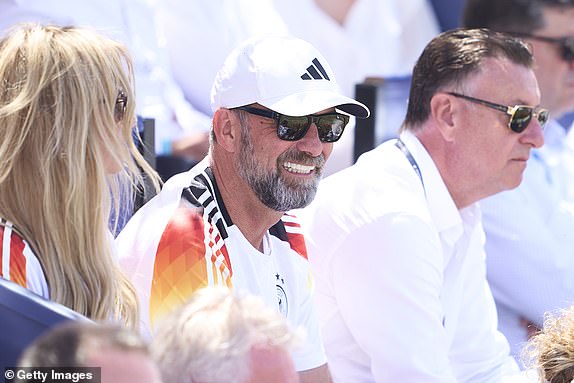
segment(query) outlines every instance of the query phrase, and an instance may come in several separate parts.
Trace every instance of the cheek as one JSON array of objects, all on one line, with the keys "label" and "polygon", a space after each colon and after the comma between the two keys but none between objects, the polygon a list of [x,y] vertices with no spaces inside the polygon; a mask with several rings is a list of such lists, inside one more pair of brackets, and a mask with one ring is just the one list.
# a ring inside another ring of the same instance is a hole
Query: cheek
[{"label": "cheek", "polygon": [[111,146],[107,146],[104,144],[99,148],[102,161],[106,174],[114,174],[120,172],[122,169],[122,164],[118,157],[119,156],[114,155],[114,152]]},{"label": "cheek", "polygon": [[105,158],[104,156],[104,167],[107,174],[115,174],[121,171],[122,167],[120,163],[114,160],[114,158],[110,156],[106,156]]},{"label": "cheek", "polygon": [[323,151],[322,151],[325,161],[329,158],[333,150],[333,143],[324,143],[323,146]]},{"label": "cheek", "polygon": [[497,164],[501,164],[506,162],[510,155],[515,144],[514,142],[510,142],[502,137],[498,137],[498,139],[487,140],[483,146],[483,159],[486,163]]},{"label": "cheek", "polygon": [[480,126],[484,134],[476,135],[470,140],[463,150],[462,156],[466,158],[468,168],[474,169],[473,174],[477,179],[485,180],[493,177],[498,177],[498,175],[503,169],[507,162],[513,147],[514,143],[510,142],[504,127],[493,123],[490,128],[485,125]]},{"label": "cheek", "polygon": [[490,177],[494,179],[499,179],[505,186],[503,189],[513,188],[517,186],[516,182],[521,182],[515,179],[521,176],[523,169],[522,164],[514,160],[520,151],[516,150],[517,143],[516,140],[511,140],[507,139],[506,143],[502,138],[498,145],[493,145],[492,150],[489,152],[488,165],[484,171],[491,173]]},{"label": "cheek", "polygon": [[273,169],[277,169],[280,165],[282,155],[293,149],[289,144],[284,146],[282,141],[280,145],[269,143],[271,142],[254,142],[253,151],[252,155],[253,155],[258,165],[263,168]]},{"label": "cheek", "polygon": [[[128,147],[128,143],[122,144],[116,141],[123,140],[119,137],[125,133],[121,130],[125,128],[121,123],[117,123],[115,128],[117,136],[113,138],[107,137],[100,137],[100,142],[99,148],[104,168],[107,174],[114,174],[120,172],[124,166],[119,158],[125,158],[129,151]],[[122,145],[119,149],[118,150],[118,145]],[[104,131],[102,135],[106,134]],[[121,150],[121,152],[117,151]]]}]

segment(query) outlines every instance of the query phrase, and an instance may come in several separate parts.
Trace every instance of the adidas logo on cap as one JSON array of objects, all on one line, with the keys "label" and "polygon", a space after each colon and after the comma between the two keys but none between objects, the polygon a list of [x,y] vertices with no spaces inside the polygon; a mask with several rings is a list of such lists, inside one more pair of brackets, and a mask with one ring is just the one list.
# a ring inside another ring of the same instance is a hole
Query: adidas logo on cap
[{"label": "adidas logo on cap", "polygon": [[325,70],[317,58],[314,58],[311,65],[307,68],[305,73],[301,75],[301,79],[306,80],[317,80],[324,79],[330,82],[330,79]]}]

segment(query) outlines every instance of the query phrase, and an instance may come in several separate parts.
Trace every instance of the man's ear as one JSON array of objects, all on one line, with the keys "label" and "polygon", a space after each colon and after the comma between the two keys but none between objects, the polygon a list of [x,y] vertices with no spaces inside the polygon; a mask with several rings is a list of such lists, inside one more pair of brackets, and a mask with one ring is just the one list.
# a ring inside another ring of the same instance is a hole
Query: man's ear
[{"label": "man's ear", "polygon": [[225,150],[229,152],[235,152],[239,148],[241,132],[240,131],[240,123],[239,116],[231,110],[223,108],[216,110],[213,117],[213,129],[216,139],[217,144]]},{"label": "man's ear", "polygon": [[456,123],[455,125],[457,108],[455,103],[449,95],[442,93],[437,93],[432,98],[430,104],[430,113],[438,131],[440,132],[444,140],[451,143],[454,140]]}]

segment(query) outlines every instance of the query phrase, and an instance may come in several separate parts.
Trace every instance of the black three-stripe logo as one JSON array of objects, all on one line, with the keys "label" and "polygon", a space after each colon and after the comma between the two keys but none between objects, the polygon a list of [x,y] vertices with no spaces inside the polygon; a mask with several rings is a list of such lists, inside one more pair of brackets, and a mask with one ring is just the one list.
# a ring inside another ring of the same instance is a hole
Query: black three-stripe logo
[{"label": "black three-stripe logo", "polygon": [[304,80],[310,80],[315,79],[313,80],[325,79],[329,81],[330,81],[330,79],[325,70],[317,58],[316,58],[312,60],[312,65],[311,65],[307,68],[307,72],[300,76]]}]

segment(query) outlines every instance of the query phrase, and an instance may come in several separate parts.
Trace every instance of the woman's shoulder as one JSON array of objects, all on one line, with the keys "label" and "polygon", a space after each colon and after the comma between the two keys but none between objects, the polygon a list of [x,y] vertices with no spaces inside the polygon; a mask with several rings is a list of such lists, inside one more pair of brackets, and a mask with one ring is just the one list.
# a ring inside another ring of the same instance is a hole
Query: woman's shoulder
[{"label": "woman's shoulder", "polygon": [[18,231],[10,221],[0,219],[0,238],[1,242],[0,251],[0,276],[5,279],[12,281],[24,287],[45,298],[49,298],[49,292],[46,279],[40,262],[29,243],[25,239],[22,234]]}]

